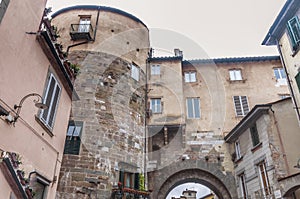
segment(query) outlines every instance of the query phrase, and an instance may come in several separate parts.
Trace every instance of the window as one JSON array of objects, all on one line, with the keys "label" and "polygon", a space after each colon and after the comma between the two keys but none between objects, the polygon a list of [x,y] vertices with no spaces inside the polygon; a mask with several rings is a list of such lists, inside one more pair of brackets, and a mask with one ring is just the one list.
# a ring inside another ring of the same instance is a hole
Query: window
[{"label": "window", "polygon": [[262,190],[264,196],[270,195],[271,193],[271,188],[270,186],[268,177],[266,169],[265,162],[262,162],[257,165],[258,166],[260,182]]},{"label": "window", "polygon": [[293,52],[297,50],[300,43],[300,25],[299,20],[297,16],[294,17],[288,21],[287,26],[289,36]]},{"label": "window", "polygon": [[236,141],[235,144],[235,150],[237,158],[238,159],[240,159],[242,157],[241,154],[240,149],[240,145],[239,141]]},{"label": "window", "polygon": [[257,129],[256,122],[254,125],[250,127],[250,130],[252,142],[253,146],[256,146],[260,143],[259,136]]},{"label": "window", "polygon": [[89,17],[83,17],[81,18],[80,19],[80,20],[78,28],[78,32],[89,32],[91,22],[91,18]]},{"label": "window", "polygon": [[52,129],[54,124],[55,116],[58,104],[61,88],[53,74],[50,74],[49,77],[47,85],[46,90],[44,97],[44,103],[49,107],[46,109],[41,111],[40,116],[40,118],[45,125],[49,128]]},{"label": "window", "polygon": [[239,175],[239,184],[242,198],[241,196],[241,198],[247,199],[248,197],[246,183],[245,178],[245,174],[243,173]]},{"label": "window", "polygon": [[8,6],[10,2],[10,0],[0,0],[0,24],[4,16]]},{"label": "window", "polygon": [[151,68],[151,75],[160,75],[160,65],[152,65]]},{"label": "window", "polygon": [[79,121],[70,121],[69,124],[67,132],[65,143],[64,154],[72,154],[77,155],[79,154],[81,139],[80,139],[82,131],[83,126],[83,122]]},{"label": "window", "polygon": [[240,69],[235,69],[233,70],[229,70],[230,78],[231,81],[242,80],[241,71]]},{"label": "window", "polygon": [[196,72],[186,72],[184,73],[185,81],[186,82],[196,82]]},{"label": "window", "polygon": [[286,79],[286,75],[283,68],[274,68],[274,73],[277,80],[280,79]]},{"label": "window", "polygon": [[298,73],[295,77],[296,82],[298,87],[299,93],[300,91],[300,72],[298,72]]},{"label": "window", "polygon": [[139,190],[139,173],[132,173],[124,171],[120,171],[119,174],[119,182],[121,182],[124,187],[130,188],[134,189]]},{"label": "window", "polygon": [[247,98],[246,96],[233,96],[234,104],[235,106],[236,116],[244,116],[249,112],[249,108]]},{"label": "window", "polygon": [[131,77],[137,81],[139,81],[139,69],[136,65],[132,64],[131,67]]},{"label": "window", "polygon": [[50,184],[50,181],[38,173],[37,172],[33,172],[30,178],[30,187],[35,194],[34,197],[34,199],[45,199],[47,194],[47,190]]},{"label": "window", "polygon": [[187,98],[187,117],[190,118],[200,118],[200,99],[198,98]]},{"label": "window", "polygon": [[160,113],[162,112],[161,99],[162,98],[155,98],[151,99],[150,105],[150,109],[152,112],[153,113]]}]

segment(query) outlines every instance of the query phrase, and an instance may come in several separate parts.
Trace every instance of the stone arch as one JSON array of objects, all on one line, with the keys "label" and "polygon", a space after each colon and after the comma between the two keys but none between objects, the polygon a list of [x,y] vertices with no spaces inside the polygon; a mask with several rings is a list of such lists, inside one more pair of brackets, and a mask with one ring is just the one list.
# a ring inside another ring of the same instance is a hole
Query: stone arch
[{"label": "stone arch", "polygon": [[165,167],[162,169],[149,173],[149,184],[152,185],[153,191],[150,198],[165,199],[169,192],[178,185],[188,182],[192,182],[199,183],[206,186],[212,190],[220,199],[230,199],[237,198],[234,176],[230,173],[225,173],[225,174],[221,171],[222,167],[220,163],[210,163],[200,160],[186,160],[184,161],[180,161]]},{"label": "stone arch", "polygon": [[300,174],[298,173],[295,175],[293,175],[284,179],[280,180],[280,185],[282,188],[282,194],[283,198],[293,198],[292,195],[296,190],[300,189]]}]

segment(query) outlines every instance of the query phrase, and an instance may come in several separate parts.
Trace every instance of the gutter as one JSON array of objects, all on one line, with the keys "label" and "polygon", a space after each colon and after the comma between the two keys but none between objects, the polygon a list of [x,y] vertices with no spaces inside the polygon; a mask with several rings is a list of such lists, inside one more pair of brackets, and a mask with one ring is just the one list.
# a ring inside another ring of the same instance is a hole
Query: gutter
[{"label": "gutter", "polygon": [[287,71],[287,68],[285,62],[283,58],[283,53],[282,55],[281,47],[277,38],[275,38],[276,42],[276,45],[279,52],[281,61],[285,71],[287,78],[288,85],[291,95],[292,99],[294,103],[296,112],[298,119],[299,122],[300,120],[300,115],[299,108],[297,102],[295,98],[295,96],[292,86],[290,82],[291,82],[289,74]]}]

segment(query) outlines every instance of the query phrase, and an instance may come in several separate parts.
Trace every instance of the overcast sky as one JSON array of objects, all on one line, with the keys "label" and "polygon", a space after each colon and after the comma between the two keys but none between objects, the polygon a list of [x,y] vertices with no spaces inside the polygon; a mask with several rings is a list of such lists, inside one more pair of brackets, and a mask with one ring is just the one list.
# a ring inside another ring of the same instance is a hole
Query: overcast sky
[{"label": "overcast sky", "polygon": [[164,51],[168,53],[173,53],[173,48],[179,48],[183,50],[185,59],[209,57],[225,57],[248,56],[273,55],[278,55],[277,51],[275,47],[271,47],[261,46],[261,43],[286,0],[190,0],[186,1],[178,0],[84,0],[48,0],[48,6],[52,7],[54,11],[71,5],[88,4],[109,6],[120,9],[134,15],[143,21],[149,29],[151,34],[150,38],[152,47],[156,48],[155,52]]}]

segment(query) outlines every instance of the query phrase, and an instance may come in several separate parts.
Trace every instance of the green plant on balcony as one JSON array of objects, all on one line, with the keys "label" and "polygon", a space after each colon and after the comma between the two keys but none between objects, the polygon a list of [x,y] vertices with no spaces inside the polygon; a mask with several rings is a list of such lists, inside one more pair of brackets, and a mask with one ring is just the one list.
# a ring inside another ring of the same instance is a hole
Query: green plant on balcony
[{"label": "green plant on balcony", "polygon": [[73,71],[76,76],[79,72],[80,70],[80,65],[75,63],[71,63],[70,66],[70,67]]}]

